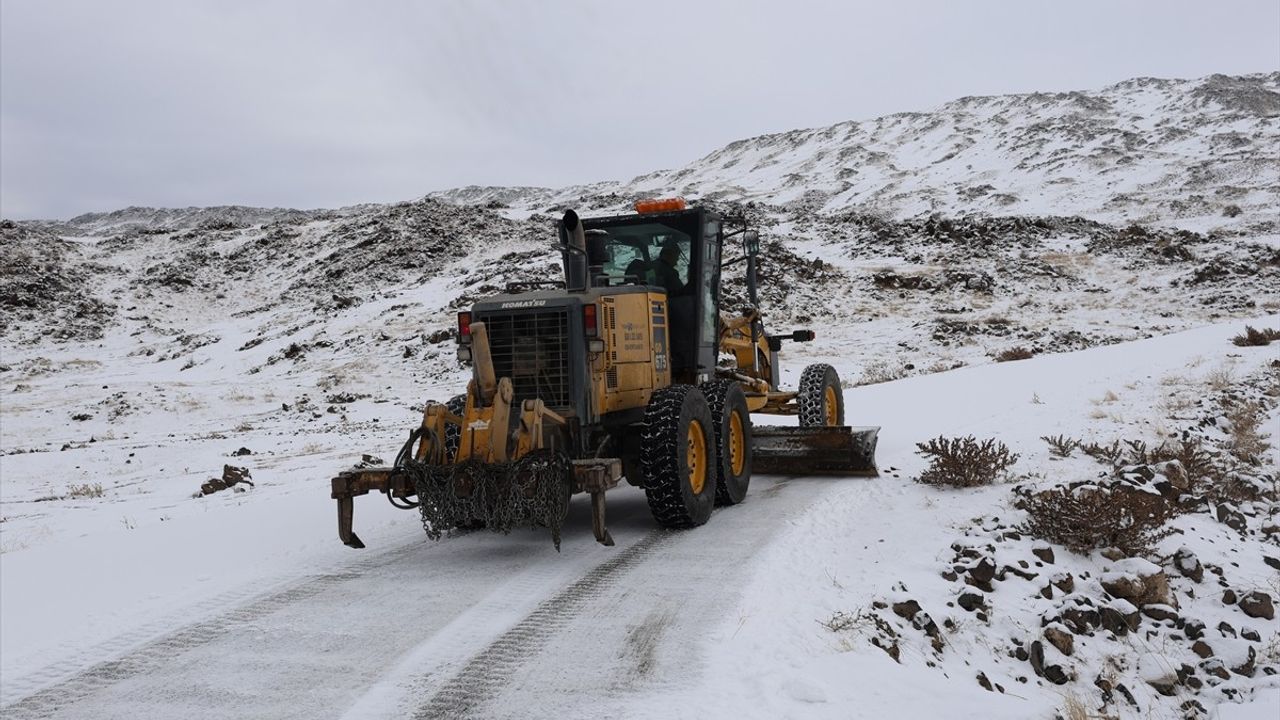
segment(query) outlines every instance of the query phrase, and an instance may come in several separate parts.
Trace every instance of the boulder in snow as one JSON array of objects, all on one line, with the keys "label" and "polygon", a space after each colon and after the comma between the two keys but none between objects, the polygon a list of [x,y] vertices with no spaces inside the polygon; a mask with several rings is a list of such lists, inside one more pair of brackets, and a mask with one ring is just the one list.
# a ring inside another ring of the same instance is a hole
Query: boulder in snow
[{"label": "boulder in snow", "polygon": [[1154,564],[1139,558],[1127,558],[1116,563],[1115,570],[1104,574],[1101,579],[1102,588],[1112,597],[1128,601],[1139,607],[1150,604],[1160,604],[1176,606],[1170,591],[1167,578],[1162,570]]},{"label": "boulder in snow", "polygon": [[1269,594],[1261,591],[1252,591],[1240,598],[1238,604],[1239,608],[1250,617],[1273,620],[1275,616],[1273,601]]},{"label": "boulder in snow", "polygon": [[1204,567],[1194,553],[1188,548],[1184,546],[1177,551],[1174,557],[1174,563],[1180,574],[1198,583],[1202,582],[1204,571]]},{"label": "boulder in snow", "polygon": [[1138,608],[1126,600],[1116,599],[1100,609],[1100,618],[1102,627],[1118,636],[1123,636],[1138,629],[1140,620]]},{"label": "boulder in snow", "polygon": [[1044,628],[1043,632],[1045,639],[1064,655],[1069,656],[1073,654],[1074,646],[1074,636],[1065,626],[1060,623],[1052,623]]}]

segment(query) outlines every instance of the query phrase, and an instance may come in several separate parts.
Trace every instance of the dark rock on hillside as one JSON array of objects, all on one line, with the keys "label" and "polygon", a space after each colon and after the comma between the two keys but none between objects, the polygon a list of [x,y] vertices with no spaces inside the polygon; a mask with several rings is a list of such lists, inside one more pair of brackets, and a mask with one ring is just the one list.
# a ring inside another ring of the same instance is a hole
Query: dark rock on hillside
[{"label": "dark rock on hillside", "polygon": [[95,266],[85,262],[79,247],[46,231],[10,221],[0,221],[0,337],[11,338],[20,326],[35,336],[46,335],[67,340],[92,340],[100,338],[111,323],[115,310],[114,305],[96,297]]}]

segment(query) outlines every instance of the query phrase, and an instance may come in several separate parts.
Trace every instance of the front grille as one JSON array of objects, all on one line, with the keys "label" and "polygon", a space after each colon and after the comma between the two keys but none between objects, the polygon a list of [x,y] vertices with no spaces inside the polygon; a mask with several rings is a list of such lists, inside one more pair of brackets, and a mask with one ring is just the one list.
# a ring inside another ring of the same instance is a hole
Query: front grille
[{"label": "front grille", "polygon": [[525,399],[541,399],[551,408],[564,408],[570,406],[569,341],[568,314],[564,308],[520,313],[484,315],[481,319],[487,328],[496,378],[509,377],[513,385],[513,407],[517,409]]}]

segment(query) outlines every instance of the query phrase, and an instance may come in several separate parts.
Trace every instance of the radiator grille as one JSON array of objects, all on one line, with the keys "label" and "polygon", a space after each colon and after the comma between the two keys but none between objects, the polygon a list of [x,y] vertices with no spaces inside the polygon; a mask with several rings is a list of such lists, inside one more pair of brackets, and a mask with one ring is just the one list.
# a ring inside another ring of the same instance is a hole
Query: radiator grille
[{"label": "radiator grille", "polygon": [[488,331],[492,358],[497,378],[509,377],[513,385],[513,407],[518,408],[525,399],[542,399],[549,407],[562,408],[570,406],[569,345],[568,315],[565,309],[505,314],[495,314],[482,317]]}]

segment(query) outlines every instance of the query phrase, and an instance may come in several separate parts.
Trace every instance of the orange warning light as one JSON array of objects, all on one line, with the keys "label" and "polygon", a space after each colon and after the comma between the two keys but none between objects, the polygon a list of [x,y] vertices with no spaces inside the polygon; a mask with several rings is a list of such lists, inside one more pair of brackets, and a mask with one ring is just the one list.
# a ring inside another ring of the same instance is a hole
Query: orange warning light
[{"label": "orange warning light", "polygon": [[688,207],[686,201],[680,197],[658,199],[652,198],[639,200],[634,204],[634,208],[637,213],[646,213],[669,212],[685,210]]}]

